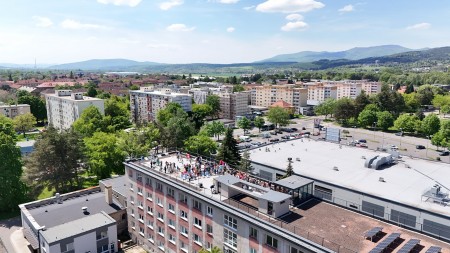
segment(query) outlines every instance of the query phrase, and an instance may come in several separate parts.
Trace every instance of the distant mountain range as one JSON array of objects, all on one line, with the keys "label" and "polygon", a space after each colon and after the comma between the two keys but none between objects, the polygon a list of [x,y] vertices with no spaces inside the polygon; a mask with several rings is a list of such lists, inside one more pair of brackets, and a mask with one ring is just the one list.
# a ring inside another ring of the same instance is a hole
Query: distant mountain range
[{"label": "distant mountain range", "polygon": [[48,68],[52,69],[65,70],[71,69],[76,70],[91,70],[112,71],[119,71],[125,69],[140,68],[138,67],[146,66],[161,65],[160,63],[148,62],[141,62],[125,59],[95,59],[79,62],[63,64],[50,66]]},{"label": "distant mountain range", "polygon": [[303,63],[308,62],[312,62],[322,60],[337,60],[341,59],[352,60],[357,60],[365,58],[383,56],[412,51],[414,50],[396,45],[381,45],[383,46],[363,47],[357,47],[344,51],[333,52],[323,51],[322,52],[306,51],[290,54],[284,54],[275,56],[258,62],[299,62]]}]

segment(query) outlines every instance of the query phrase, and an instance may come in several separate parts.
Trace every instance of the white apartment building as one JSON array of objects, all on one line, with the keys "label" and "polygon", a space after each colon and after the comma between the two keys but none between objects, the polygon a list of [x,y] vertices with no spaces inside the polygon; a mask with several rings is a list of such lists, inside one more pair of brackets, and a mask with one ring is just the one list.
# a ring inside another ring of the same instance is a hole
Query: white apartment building
[{"label": "white apartment building", "polygon": [[13,118],[19,115],[30,113],[30,105],[26,104],[19,104],[17,105],[0,105],[0,113],[9,118]]},{"label": "white apartment building", "polygon": [[236,119],[236,116],[242,116],[250,113],[249,103],[250,99],[250,92],[237,92],[235,93],[219,93],[220,101],[220,117],[222,118],[234,120]]},{"label": "white apartment building", "polygon": [[159,110],[164,109],[168,103],[172,102],[180,104],[183,110],[187,112],[192,111],[192,96],[188,94],[174,93],[169,89],[154,90],[150,87],[143,87],[146,89],[135,91],[130,91],[130,101],[131,113],[132,121],[136,123],[141,123],[150,122],[156,120],[156,116]]},{"label": "white apartment building", "polygon": [[84,110],[90,106],[94,106],[98,108],[101,114],[104,114],[104,100],[85,96],[83,96],[83,93],[74,93],[70,90],[56,90],[54,94],[46,94],[45,96],[46,100],[47,116],[49,124],[56,128],[61,130],[65,129],[69,129],[74,122],[78,119]]},{"label": "white apartment building", "polygon": [[297,88],[293,85],[265,85],[263,86],[256,86],[252,87],[251,92],[251,104],[257,106],[261,106],[268,107],[278,101],[282,100],[292,105],[297,108],[307,106],[307,97],[308,91],[304,88]]},{"label": "white apartment building", "polygon": [[336,99],[337,97],[337,88],[336,86],[322,83],[307,83],[303,85],[305,86],[303,87],[307,87],[307,104],[310,105],[317,105],[329,98],[333,98]]}]

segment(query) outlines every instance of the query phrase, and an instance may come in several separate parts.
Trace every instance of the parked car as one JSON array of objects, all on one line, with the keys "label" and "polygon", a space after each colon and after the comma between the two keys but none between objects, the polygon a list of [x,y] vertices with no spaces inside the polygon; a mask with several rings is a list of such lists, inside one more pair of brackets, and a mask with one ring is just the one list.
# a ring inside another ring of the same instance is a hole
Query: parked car
[{"label": "parked car", "polygon": [[449,156],[450,154],[450,152],[448,151],[443,151],[439,153],[439,156]]},{"label": "parked car", "polygon": [[394,145],[392,145],[390,146],[391,150],[398,150],[398,147]]},{"label": "parked car", "polygon": [[255,146],[259,146],[263,144],[262,143],[258,141],[250,143]]},{"label": "parked car", "polygon": [[367,144],[365,143],[359,143],[355,145],[358,147],[364,148],[368,148]]},{"label": "parked car", "polygon": [[307,131],[308,132],[303,132],[302,135],[310,135],[311,133]]},{"label": "parked car", "polygon": [[291,130],[295,132],[299,130],[296,128],[291,128]]},{"label": "parked car", "polygon": [[359,141],[358,139],[358,142],[362,143],[366,143],[368,142],[364,139],[360,139]]},{"label": "parked car", "polygon": [[425,146],[423,145],[416,145],[416,149],[422,150],[420,149],[425,149]]},{"label": "parked car", "polygon": [[282,136],[281,139],[283,139],[288,140],[289,138],[289,136],[287,134],[286,136]]},{"label": "parked car", "polygon": [[403,132],[398,132],[394,134],[397,136],[403,136]]},{"label": "parked car", "polygon": [[273,138],[275,139],[271,139],[268,141],[272,143],[275,142],[279,142],[279,139],[277,138]]}]

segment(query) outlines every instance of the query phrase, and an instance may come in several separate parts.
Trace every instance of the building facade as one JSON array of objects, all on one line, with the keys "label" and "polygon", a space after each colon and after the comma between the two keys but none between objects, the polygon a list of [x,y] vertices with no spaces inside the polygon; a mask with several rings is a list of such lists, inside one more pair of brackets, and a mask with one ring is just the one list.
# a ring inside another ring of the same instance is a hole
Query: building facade
[{"label": "building facade", "polygon": [[24,115],[22,114],[30,113],[30,105],[24,104],[19,104],[17,105],[0,105],[0,113],[9,118],[14,118],[19,115]]},{"label": "building facade", "polygon": [[299,88],[292,85],[265,85],[263,86],[253,86],[251,89],[251,104],[257,106],[268,107],[278,101],[282,100],[292,105],[296,108],[297,112],[299,107],[303,107],[307,105],[308,91],[306,88]]},{"label": "building facade", "polygon": [[307,104],[310,105],[317,105],[323,102],[327,99],[331,98],[333,99],[337,99],[337,87],[333,85],[321,83],[307,83],[303,85],[308,88],[307,89]]},{"label": "building facade", "polygon": [[250,104],[250,92],[237,92],[233,93],[219,93],[220,101],[220,118],[235,120],[237,116],[242,116],[246,115],[250,113],[249,102]]},{"label": "building facade", "polygon": [[56,90],[54,94],[45,94],[48,122],[55,128],[60,130],[69,129],[72,125],[81,115],[84,110],[90,106],[94,106],[99,110],[101,114],[104,114],[104,100],[85,96],[81,93],[74,93],[70,90]]},{"label": "building facade", "polygon": [[[241,181],[230,175],[212,179],[208,177],[209,183],[199,183],[199,187],[168,175],[152,168],[150,164],[144,164],[132,161],[125,163],[126,175],[129,181],[128,209],[129,231],[133,241],[148,251],[153,252],[179,252],[184,253],[199,252],[202,248],[209,249],[216,246],[227,253],[248,252],[254,253],[271,252],[295,253],[326,252],[334,252],[328,249],[281,228],[270,222],[267,217],[282,215],[287,210],[286,194],[278,194],[266,191],[262,197],[258,192],[263,190],[247,182]],[[242,191],[242,184],[248,185],[246,189],[256,189],[254,195],[259,197],[259,210],[265,218],[258,217],[227,203],[227,199],[231,201],[231,197]],[[270,198],[274,201],[269,203]]]},{"label": "building facade", "polygon": [[192,110],[192,96],[187,94],[176,93],[172,93],[170,89],[155,90],[147,89],[149,90],[130,91],[130,105],[132,121],[135,123],[142,123],[155,121],[158,111],[165,108],[167,104],[172,102],[180,104],[180,105],[184,111],[188,112]]}]

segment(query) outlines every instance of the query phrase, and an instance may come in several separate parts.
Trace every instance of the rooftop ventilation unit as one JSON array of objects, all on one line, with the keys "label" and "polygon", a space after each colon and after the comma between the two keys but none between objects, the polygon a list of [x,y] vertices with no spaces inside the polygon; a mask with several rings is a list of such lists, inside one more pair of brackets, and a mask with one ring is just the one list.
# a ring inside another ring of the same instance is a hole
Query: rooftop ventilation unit
[{"label": "rooftop ventilation unit", "polygon": [[379,177],[379,182],[385,182],[384,178],[383,177]]},{"label": "rooftop ventilation unit", "polygon": [[339,171],[338,167],[336,166],[334,166],[333,169],[335,171]]}]

